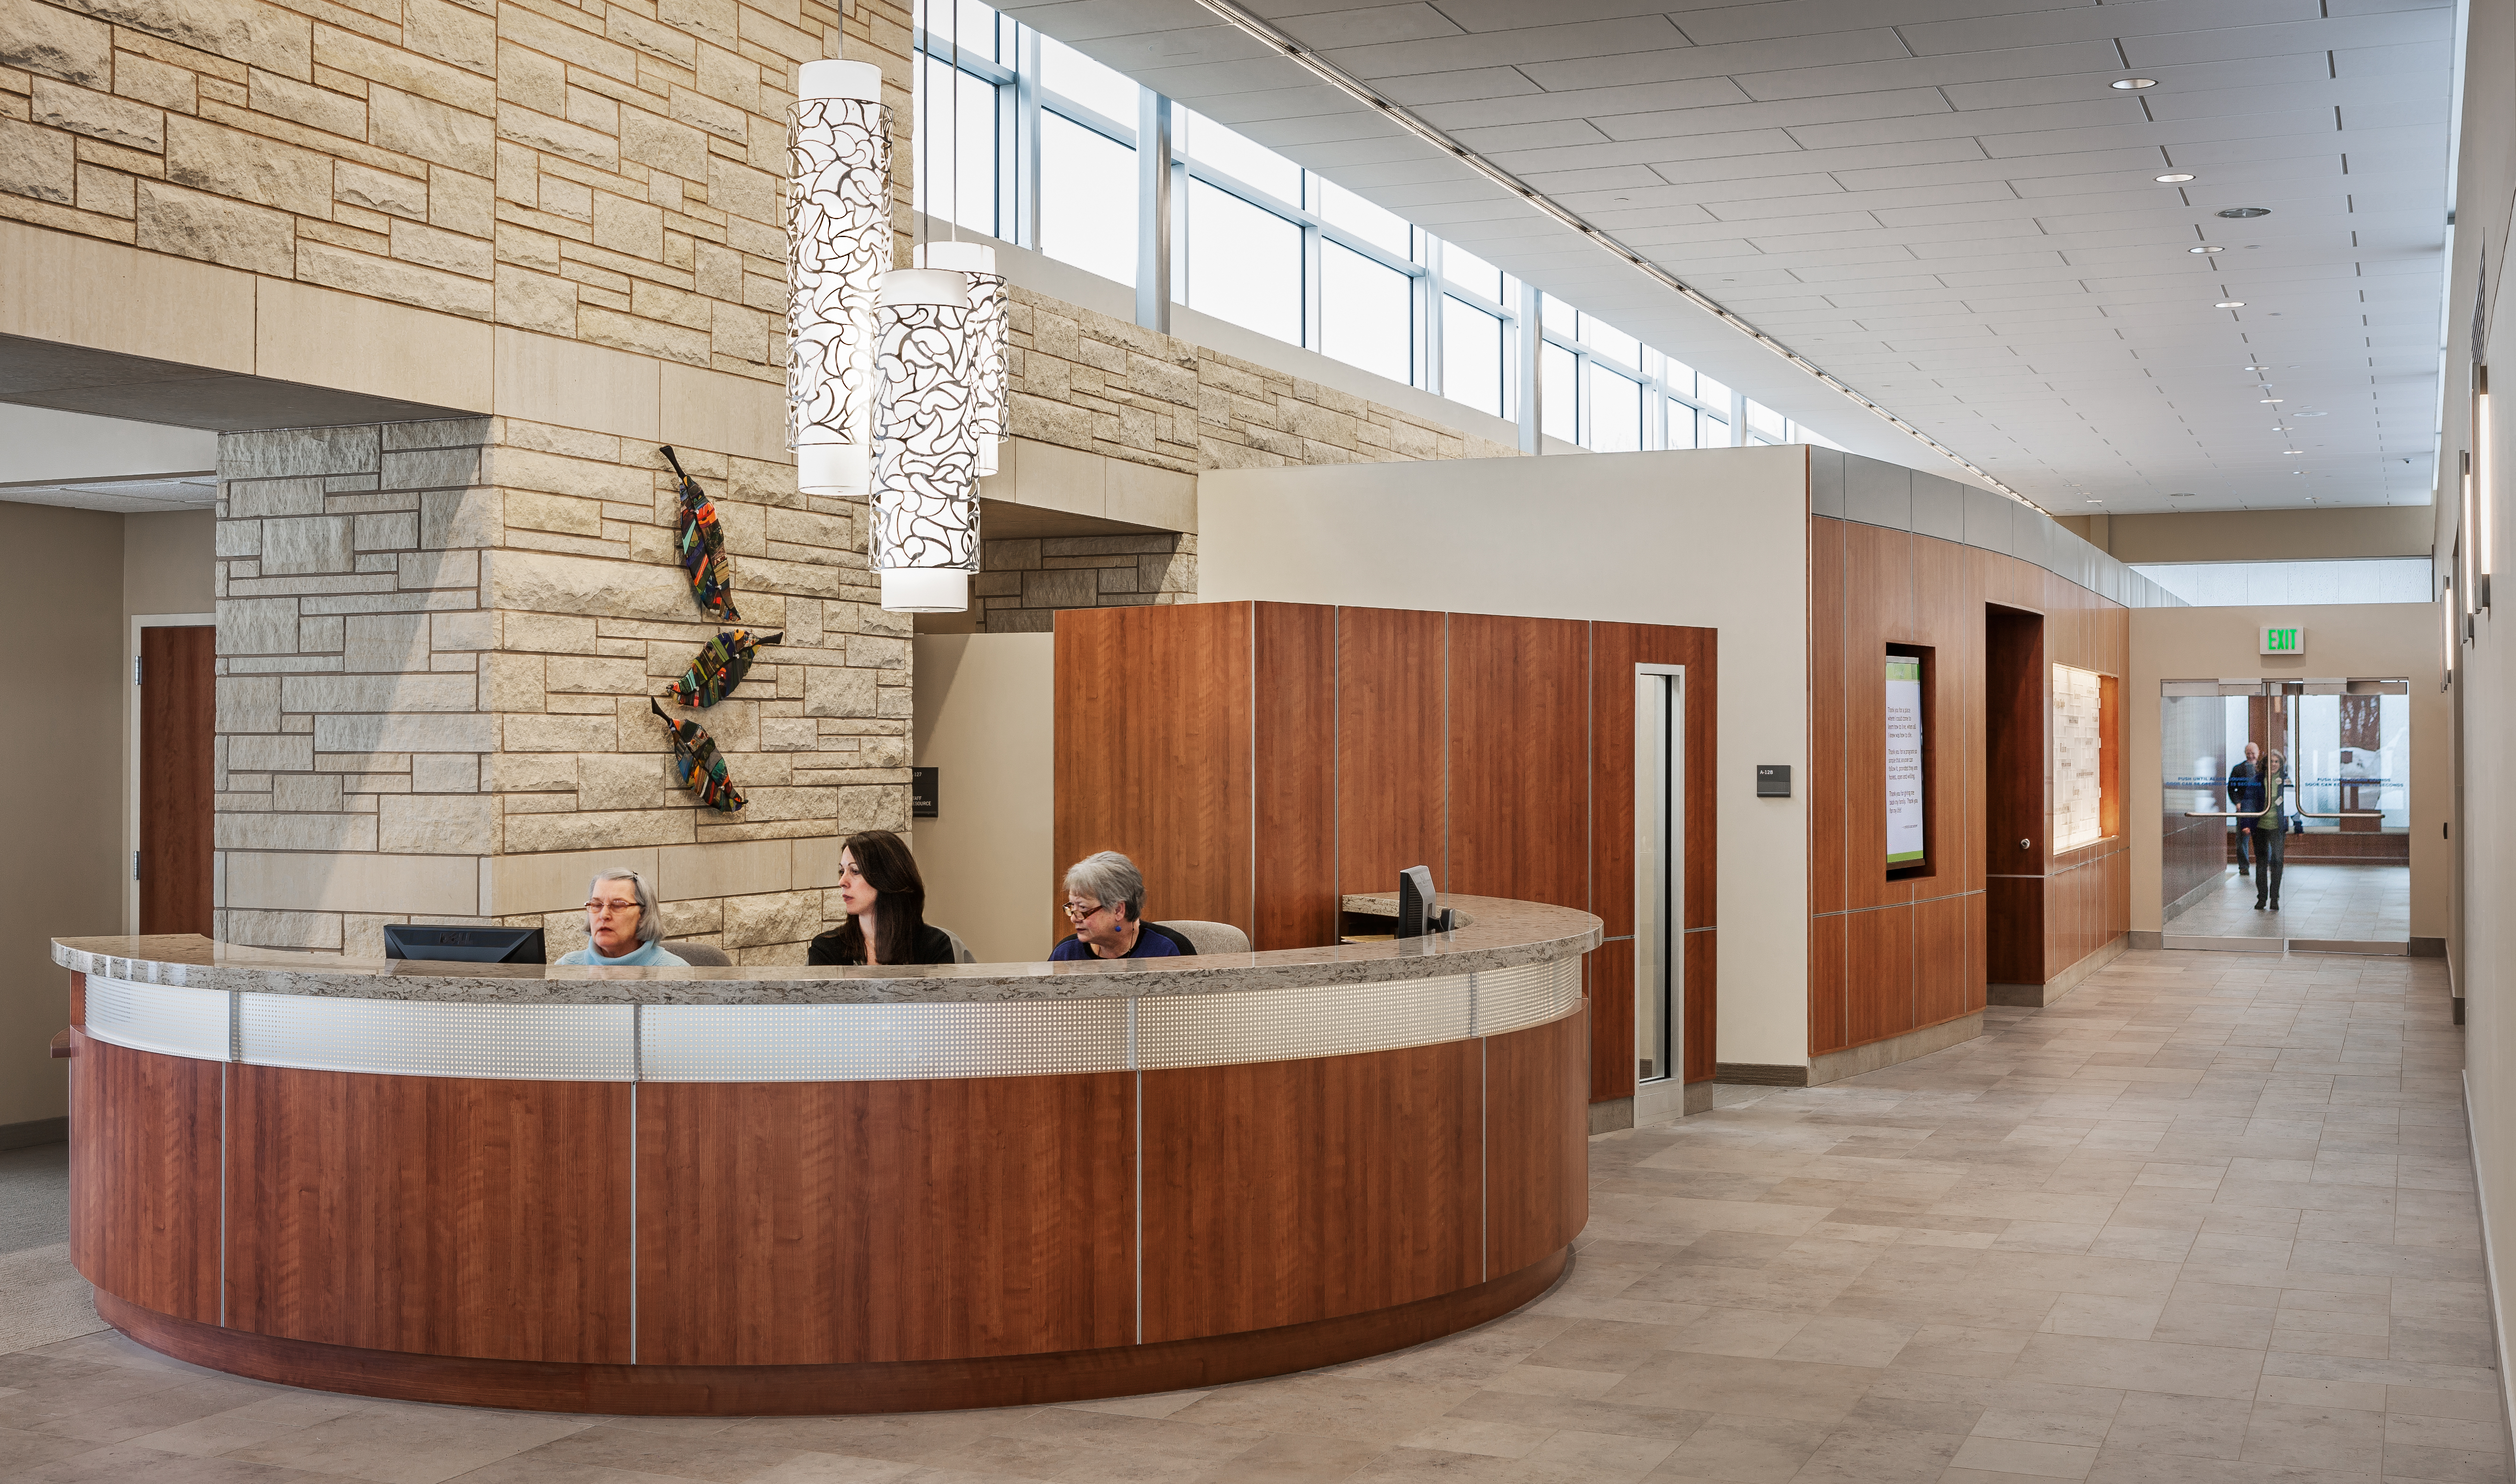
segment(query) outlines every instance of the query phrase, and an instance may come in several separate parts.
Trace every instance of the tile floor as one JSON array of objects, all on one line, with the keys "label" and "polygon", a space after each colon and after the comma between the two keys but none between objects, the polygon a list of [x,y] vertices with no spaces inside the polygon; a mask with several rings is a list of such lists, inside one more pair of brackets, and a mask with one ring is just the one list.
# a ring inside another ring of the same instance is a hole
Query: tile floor
[{"label": "tile floor", "polygon": [[2287,864],[2284,871],[2281,912],[2254,911],[2255,880],[2237,877],[2234,867],[2225,868],[2219,889],[2201,898],[2163,927],[2170,934],[2202,936],[2237,936],[2400,942],[2409,939],[2409,870],[2407,867],[2323,864]]},{"label": "tile floor", "polygon": [[1594,1140],[1594,1216],[1571,1278],[1522,1314],[1418,1349],[1320,1373],[1191,1393],[1076,1406],[874,1419],[632,1420],[528,1415],[362,1401],[239,1381],[164,1361],[102,1333],[0,1357],[0,1475],[16,1481],[558,1484],[989,1484],[1012,1479],[1144,1481],[1893,1481],[2277,1484],[2503,1480],[2505,1456],[2458,1087],[2461,1047],[2434,960],[2131,952],[2052,1008],[1990,1010],[1987,1037],[1931,1057],[1818,1090],[1725,1089],[1713,1113]]}]

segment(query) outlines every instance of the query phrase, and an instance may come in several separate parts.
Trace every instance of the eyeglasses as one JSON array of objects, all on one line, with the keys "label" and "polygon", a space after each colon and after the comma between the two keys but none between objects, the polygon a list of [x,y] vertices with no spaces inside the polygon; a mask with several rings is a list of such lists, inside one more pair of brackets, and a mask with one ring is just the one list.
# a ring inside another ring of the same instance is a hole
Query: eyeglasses
[{"label": "eyeglasses", "polygon": [[604,916],[619,913],[634,913],[641,909],[636,901],[617,901],[590,900],[584,906],[589,915]]},{"label": "eyeglasses", "polygon": [[1063,910],[1070,920],[1079,921],[1086,920],[1109,908],[1110,904],[1080,904],[1069,901],[1064,905]]}]

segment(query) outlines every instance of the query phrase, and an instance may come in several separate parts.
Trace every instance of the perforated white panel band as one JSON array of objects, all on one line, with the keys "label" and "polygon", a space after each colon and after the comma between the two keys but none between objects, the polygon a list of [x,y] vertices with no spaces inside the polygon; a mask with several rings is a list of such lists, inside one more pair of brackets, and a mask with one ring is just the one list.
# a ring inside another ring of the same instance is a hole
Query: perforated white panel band
[{"label": "perforated white panel band", "polygon": [[144,984],[90,975],[86,983],[86,1033],[97,1039],[131,1048],[200,1059],[227,1060],[230,1056],[231,996],[227,992]]},{"label": "perforated white panel band", "polygon": [[1409,1046],[1467,1038],[1469,1033],[1469,975],[1454,975],[1419,980],[1340,985],[1142,1000],[1139,1015],[1139,1065],[1149,1069],[1297,1059]]},{"label": "perforated white panel band", "polygon": [[1476,1007],[1474,1035],[1493,1036],[1544,1023],[1571,1011],[1582,994],[1580,959],[1568,958],[1475,974]]},{"label": "perforated white panel band", "polygon": [[644,1008],[640,1039],[641,1077],[656,1081],[757,1081],[941,1079],[1073,1074],[1125,1070],[1129,1065],[1128,1003],[1122,1000],[1089,1000],[804,1005],[654,1005]]},{"label": "perforated white panel band", "polygon": [[962,1079],[1190,1067],[1357,1054],[1505,1033],[1553,1020],[1577,1004],[1582,980],[1577,957],[1477,974],[1169,997],[825,1004],[648,1005],[453,1003],[211,991],[88,977],[86,1031],[103,1041],[167,1054],[292,1068],[392,1075],[559,1081],[754,1081]]},{"label": "perforated white panel band", "polygon": [[439,1003],[281,995],[239,994],[238,1060],[252,1064],[320,1070],[460,1078],[623,1081],[635,1080],[635,1010],[629,1005]]}]

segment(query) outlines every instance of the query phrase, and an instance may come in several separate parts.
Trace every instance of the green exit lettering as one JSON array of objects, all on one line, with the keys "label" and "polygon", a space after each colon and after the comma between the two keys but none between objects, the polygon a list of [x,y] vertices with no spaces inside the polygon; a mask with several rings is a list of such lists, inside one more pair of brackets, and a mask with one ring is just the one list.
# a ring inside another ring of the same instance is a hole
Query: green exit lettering
[{"label": "green exit lettering", "polygon": [[2264,629],[2262,651],[2266,654],[2291,654],[2301,652],[2300,630],[2296,627]]}]

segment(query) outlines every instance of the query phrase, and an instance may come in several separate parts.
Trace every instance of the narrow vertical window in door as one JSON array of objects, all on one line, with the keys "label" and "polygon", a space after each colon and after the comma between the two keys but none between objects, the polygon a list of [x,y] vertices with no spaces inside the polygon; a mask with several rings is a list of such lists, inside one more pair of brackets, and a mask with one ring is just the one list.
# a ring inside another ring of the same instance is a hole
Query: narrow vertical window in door
[{"label": "narrow vertical window in door", "polygon": [[1636,677],[1635,793],[1635,1023],[1637,1081],[1646,1082],[1670,1078],[1676,1066],[1675,1012],[1682,990],[1683,675],[1669,670],[1641,670]]},{"label": "narrow vertical window in door", "polygon": [[214,627],[189,626],[142,628],[139,697],[139,933],[211,935],[214,699]]}]

